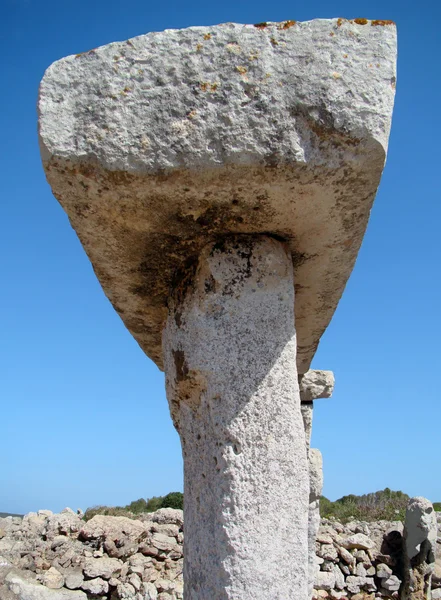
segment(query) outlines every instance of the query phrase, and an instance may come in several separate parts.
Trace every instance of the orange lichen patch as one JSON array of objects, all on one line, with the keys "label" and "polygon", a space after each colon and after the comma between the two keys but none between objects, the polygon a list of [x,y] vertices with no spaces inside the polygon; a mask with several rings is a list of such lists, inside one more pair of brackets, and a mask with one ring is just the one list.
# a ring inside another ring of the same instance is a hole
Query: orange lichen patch
[{"label": "orange lichen patch", "polygon": [[346,58],[344,59],[348,58],[348,54],[343,54],[343,58]]},{"label": "orange lichen patch", "polygon": [[347,19],[339,18],[337,20],[337,26],[340,27],[341,27],[341,26],[346,20]]},{"label": "orange lichen patch", "polygon": [[212,83],[208,82],[201,82],[200,85],[200,89],[205,92],[209,91],[210,92],[215,92],[217,89],[219,85],[217,82]]},{"label": "orange lichen patch", "polygon": [[277,46],[278,44],[277,40],[273,37],[272,38],[271,36],[270,41],[273,46]]},{"label": "orange lichen patch", "polygon": [[371,23],[372,26],[380,26],[395,25],[395,22],[391,20],[375,20],[371,21]]},{"label": "orange lichen patch", "polygon": [[242,66],[237,66],[236,69],[239,73],[243,75],[247,73],[247,68]]},{"label": "orange lichen patch", "polygon": [[90,55],[95,54],[95,48],[91,49],[91,50],[76,54],[75,57],[76,58],[78,58],[85,55]]},{"label": "orange lichen patch", "polygon": [[205,40],[210,40],[212,36],[211,33],[207,33],[203,35],[204,39]]},{"label": "orange lichen patch", "polygon": [[278,29],[282,30],[286,30],[290,28],[296,24],[296,21],[294,20],[288,20],[278,25]]},{"label": "orange lichen patch", "polygon": [[203,46],[201,43],[198,43],[196,47],[196,51],[198,52],[202,50]]},{"label": "orange lichen patch", "polygon": [[260,23],[254,24],[254,27],[258,29],[265,29],[268,25],[268,23],[266,22],[262,22]]},{"label": "orange lichen patch", "polygon": [[353,22],[359,25],[366,25],[368,22],[368,20],[364,18],[355,18]]}]

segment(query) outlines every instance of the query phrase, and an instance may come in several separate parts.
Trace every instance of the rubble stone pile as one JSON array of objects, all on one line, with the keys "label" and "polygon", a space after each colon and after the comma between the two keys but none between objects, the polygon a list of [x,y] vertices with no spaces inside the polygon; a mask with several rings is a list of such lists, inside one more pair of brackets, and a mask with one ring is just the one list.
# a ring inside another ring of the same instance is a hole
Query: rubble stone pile
[{"label": "rubble stone pile", "polygon": [[[97,515],[85,523],[82,513],[66,509],[58,514],[43,510],[28,514],[23,518],[9,517],[0,519],[0,600],[179,600],[183,598],[183,514],[181,510],[163,509],[134,518]],[[371,523],[352,521],[344,525],[334,520],[322,519],[316,540],[316,569],[312,599],[332,599],[373,600],[377,598],[400,598],[404,570],[403,523],[382,521]],[[432,600],[441,599],[441,562],[436,562],[432,577]],[[438,547],[441,552],[441,513],[438,517]]]}]

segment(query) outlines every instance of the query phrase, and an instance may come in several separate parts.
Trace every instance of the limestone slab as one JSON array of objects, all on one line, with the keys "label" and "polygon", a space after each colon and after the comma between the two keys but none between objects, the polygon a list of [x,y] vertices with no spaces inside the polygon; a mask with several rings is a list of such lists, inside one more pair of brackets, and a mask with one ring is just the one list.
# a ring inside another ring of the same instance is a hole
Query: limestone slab
[{"label": "limestone slab", "polygon": [[396,28],[391,22],[335,19],[304,22],[263,23],[255,25],[228,24],[151,33],[122,42],[117,42],[57,61],[46,71],[39,93],[39,127],[41,151],[48,182],[66,212],[89,257],[105,293],[144,351],[162,368],[161,333],[167,314],[167,300],[178,273],[192,267],[204,245],[220,240],[225,234],[269,234],[288,243],[295,269],[298,371],[304,373],[334,312],[354,264],[361,243],[385,161],[395,89]]}]

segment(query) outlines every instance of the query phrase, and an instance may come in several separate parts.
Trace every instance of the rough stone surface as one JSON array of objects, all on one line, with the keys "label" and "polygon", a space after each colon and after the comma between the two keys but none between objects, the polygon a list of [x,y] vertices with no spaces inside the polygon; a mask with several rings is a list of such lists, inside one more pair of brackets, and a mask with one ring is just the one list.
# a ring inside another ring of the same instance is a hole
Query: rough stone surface
[{"label": "rough stone surface", "polygon": [[316,370],[310,370],[305,373],[300,375],[299,376],[300,401],[309,403],[316,399],[323,398],[327,398],[331,397],[334,388],[335,380],[334,375],[332,371]]},{"label": "rough stone surface", "polygon": [[309,465],[310,487],[309,501],[308,524],[308,598],[311,598],[316,580],[316,538],[320,524],[320,509],[319,504],[323,486],[323,465],[321,452],[317,449],[312,448],[309,452]]},{"label": "rough stone surface", "polygon": [[112,558],[100,557],[102,558],[90,558],[85,561],[84,572],[88,577],[93,578],[101,577],[105,579],[109,579],[121,572],[123,562],[120,560]]},{"label": "rough stone surface", "polygon": [[401,595],[401,600],[431,600],[431,586],[432,574],[435,568],[437,537],[437,518],[431,502],[423,497],[415,497],[410,500],[407,507],[404,531],[405,554],[404,561],[404,583]]},{"label": "rough stone surface", "polygon": [[[35,581],[25,579],[14,573],[10,573],[6,578],[6,584],[8,589],[17,600],[87,600],[87,595],[83,592],[79,590],[72,591],[67,589],[51,589]],[[2,600],[7,600],[2,596]]]},{"label": "rough stone surface", "polygon": [[313,402],[301,402],[301,412],[305,431],[305,435],[307,448],[307,453],[309,453],[311,437],[312,432],[313,412]]},{"label": "rough stone surface", "polygon": [[385,161],[395,90],[396,28],[390,22],[332,19],[252,25],[227,24],[152,33],[65,58],[48,67],[40,88],[39,101],[41,152],[48,180],[76,230],[107,296],[144,351],[162,368],[161,334],[167,315],[167,301],[176,273],[198,258],[202,248],[230,233],[271,234],[285,240],[293,257],[296,283],[296,323],[298,339],[298,373],[306,372],[323,333],[334,312],[356,259]]},{"label": "rough stone surface", "polygon": [[181,437],[184,461],[185,529],[184,577],[187,600],[204,598],[254,600],[273,597],[306,600],[308,572],[307,552],[309,475],[296,369],[296,339],[293,308],[294,286],[291,257],[283,244],[269,237],[234,236],[220,244],[207,246],[201,254],[193,283],[172,302],[164,334],[164,350],[167,397]]},{"label": "rough stone surface", "polygon": [[[316,572],[326,573],[316,578],[316,586],[321,580],[326,585],[335,580],[335,587],[331,589],[313,589],[312,598],[339,600],[343,598],[353,600],[398,599],[402,585],[403,551],[404,545],[402,536],[403,528],[401,523],[383,521],[367,523],[351,521],[344,525],[334,520],[322,519],[316,539]],[[87,540],[80,540],[78,531],[65,535],[65,544],[60,544],[61,536],[54,540],[46,540],[45,528],[35,531],[30,524],[31,519],[0,518],[0,525],[5,533],[4,540],[11,542],[6,553],[0,556],[0,600],[21,600],[21,596],[12,593],[6,581],[8,574],[27,582],[34,595],[38,593],[37,600],[60,600],[56,594],[73,584],[77,590],[87,576],[83,571],[90,557],[108,557],[104,545],[107,540],[99,537]],[[179,552],[156,550],[156,556],[144,555],[137,551],[122,559],[123,568],[108,580],[109,590],[107,594],[113,600],[183,600],[182,558],[183,526],[182,510],[161,509],[155,513],[140,516],[134,524],[146,529],[147,539],[139,545],[149,544],[153,534],[161,532],[174,538]],[[36,582],[36,578],[45,573],[51,566],[61,569],[65,578],[65,587],[58,590],[51,590]],[[374,543],[370,550],[355,549],[347,550],[340,545],[343,539],[357,532],[363,532]],[[441,596],[441,561],[437,557],[432,576],[432,600]],[[89,594],[89,600],[96,600],[103,597]],[[113,523],[106,530],[110,532],[116,530]],[[85,600],[85,596],[81,595],[74,598]],[[441,546],[441,536],[439,535],[437,545]],[[378,588],[376,592],[370,591],[374,585]],[[72,595],[60,599],[72,600]],[[337,555],[331,550],[333,545],[337,551]],[[111,522],[113,517],[104,517]]]},{"label": "rough stone surface", "polygon": [[42,578],[42,583],[47,587],[53,589],[59,589],[63,587],[64,583],[64,577],[55,567],[50,567],[44,574]]}]

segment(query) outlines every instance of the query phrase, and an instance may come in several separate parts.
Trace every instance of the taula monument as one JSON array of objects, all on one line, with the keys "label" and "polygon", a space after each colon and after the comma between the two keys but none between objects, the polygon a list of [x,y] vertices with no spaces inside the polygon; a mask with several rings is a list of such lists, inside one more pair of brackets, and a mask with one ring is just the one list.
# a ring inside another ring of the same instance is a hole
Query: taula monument
[{"label": "taula monument", "polygon": [[395,89],[396,28],[390,21],[334,19],[249,25],[232,24],[152,33],[59,60],[47,69],[39,91],[39,129],[42,159],[49,184],[78,235],[107,297],[145,353],[164,371],[171,414],[182,441],[185,478],[185,597],[189,600],[307,600],[311,590],[311,561],[321,484],[321,455],[308,449],[313,399],[331,395],[334,377],[330,371],[309,371],[310,363],[341,296],[356,259],[385,162]]}]

